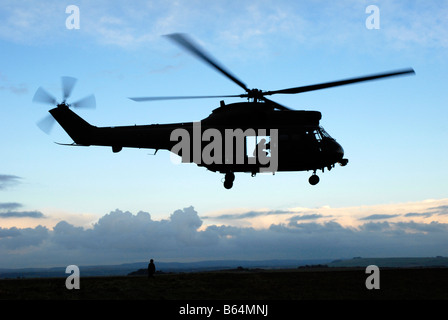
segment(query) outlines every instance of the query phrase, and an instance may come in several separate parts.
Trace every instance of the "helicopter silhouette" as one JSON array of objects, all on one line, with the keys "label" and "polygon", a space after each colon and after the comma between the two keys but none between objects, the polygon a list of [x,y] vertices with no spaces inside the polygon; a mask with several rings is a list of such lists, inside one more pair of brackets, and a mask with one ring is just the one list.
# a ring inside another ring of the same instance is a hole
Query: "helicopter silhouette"
[{"label": "helicopter silhouette", "polygon": [[182,157],[183,163],[194,163],[211,171],[224,174],[224,187],[228,189],[232,188],[236,172],[252,173],[252,177],[261,172],[304,171],[313,171],[309,181],[310,185],[315,185],[320,181],[315,171],[334,168],[336,164],[347,165],[342,146],[326,132],[319,122],[322,116],[320,111],[295,110],[268,99],[267,96],[278,94],[295,94],[390,77],[415,74],[412,68],[341,80],[277,90],[267,91],[249,88],[220,64],[208,53],[185,34],[168,34],[166,37],[229,79],[243,89],[246,93],[231,95],[135,97],[129,98],[137,102],[180,99],[223,98],[246,98],[247,101],[227,104],[221,99],[219,107],[213,110],[209,116],[198,122],[107,127],[97,127],[90,124],[69,108],[94,108],[96,103],[93,94],[72,104],[66,103],[76,82],[76,78],[62,77],[63,99],[60,103],[41,86],[36,92],[33,98],[34,102],[57,105],[49,111],[50,115],[38,123],[39,127],[47,133],[50,129],[55,119],[73,140],[72,146],[109,146],[115,154],[125,148],[144,148],[170,151]]}]

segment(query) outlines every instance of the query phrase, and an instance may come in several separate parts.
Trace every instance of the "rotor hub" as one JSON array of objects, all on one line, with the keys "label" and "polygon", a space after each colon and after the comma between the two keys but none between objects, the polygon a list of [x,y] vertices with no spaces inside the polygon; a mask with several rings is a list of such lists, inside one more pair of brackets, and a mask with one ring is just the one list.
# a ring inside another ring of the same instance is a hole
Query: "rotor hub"
[{"label": "rotor hub", "polygon": [[257,102],[258,100],[262,100],[263,96],[263,94],[262,90],[256,89],[250,89],[247,94],[247,98],[250,99],[254,99],[254,102]]}]

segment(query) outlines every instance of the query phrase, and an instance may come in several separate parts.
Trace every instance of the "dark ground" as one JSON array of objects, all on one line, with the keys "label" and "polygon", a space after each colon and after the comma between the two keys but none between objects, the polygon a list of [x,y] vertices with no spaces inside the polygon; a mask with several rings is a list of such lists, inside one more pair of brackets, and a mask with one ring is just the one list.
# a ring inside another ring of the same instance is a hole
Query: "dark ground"
[{"label": "dark ground", "polygon": [[448,268],[380,269],[380,289],[367,290],[365,283],[370,274],[366,274],[364,268],[326,268],[322,269],[254,270],[239,270],[229,271],[171,274],[156,274],[152,280],[142,276],[96,277],[80,277],[80,289],[68,290],[65,286],[65,278],[15,279],[0,280],[0,299],[5,300],[132,300],[230,300],[234,301],[257,300],[418,300],[433,300],[448,299]]}]

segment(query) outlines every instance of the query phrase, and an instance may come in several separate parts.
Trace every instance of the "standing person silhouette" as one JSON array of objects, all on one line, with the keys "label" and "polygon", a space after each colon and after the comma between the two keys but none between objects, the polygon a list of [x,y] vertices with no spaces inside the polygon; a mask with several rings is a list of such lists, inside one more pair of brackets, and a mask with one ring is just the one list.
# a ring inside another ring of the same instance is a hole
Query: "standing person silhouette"
[{"label": "standing person silhouette", "polygon": [[155,265],[153,259],[150,259],[150,263],[148,265],[148,279],[151,278],[153,278],[153,276],[156,270]]}]

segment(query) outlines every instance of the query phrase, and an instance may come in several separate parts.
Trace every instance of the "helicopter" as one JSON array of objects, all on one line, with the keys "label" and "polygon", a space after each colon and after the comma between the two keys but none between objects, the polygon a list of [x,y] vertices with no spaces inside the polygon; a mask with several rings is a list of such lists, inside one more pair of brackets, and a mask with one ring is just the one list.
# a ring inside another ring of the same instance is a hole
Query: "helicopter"
[{"label": "helicopter", "polygon": [[93,94],[72,104],[67,103],[77,79],[70,77],[62,77],[63,101],[59,102],[40,86],[33,97],[33,102],[52,104],[57,106],[49,111],[50,115],[38,123],[39,127],[48,133],[55,119],[73,140],[70,146],[110,146],[115,154],[125,148],[143,148],[154,149],[156,154],[158,150],[167,150],[181,157],[183,163],[194,163],[211,171],[224,174],[223,186],[227,189],[232,188],[236,172],[249,173],[253,176],[263,172],[280,172],[313,171],[308,183],[315,186],[319,181],[316,171],[332,170],[337,163],[344,167],[348,163],[341,145],[327,133],[320,123],[322,115],[320,111],[293,110],[266,97],[278,94],[295,94],[390,77],[414,74],[414,70],[410,68],[371,75],[278,90],[264,91],[257,89],[250,89],[240,80],[219,63],[186,34],[176,33],[165,36],[170,40],[242,88],[246,93],[231,95],[136,97],[129,98],[137,102],[164,100],[199,99],[206,98],[244,98],[248,101],[225,104],[224,100],[220,100],[220,106],[213,110],[209,116],[197,122],[106,127],[92,126],[69,108],[95,108],[96,102]]}]

